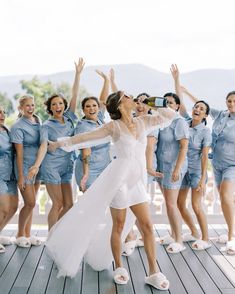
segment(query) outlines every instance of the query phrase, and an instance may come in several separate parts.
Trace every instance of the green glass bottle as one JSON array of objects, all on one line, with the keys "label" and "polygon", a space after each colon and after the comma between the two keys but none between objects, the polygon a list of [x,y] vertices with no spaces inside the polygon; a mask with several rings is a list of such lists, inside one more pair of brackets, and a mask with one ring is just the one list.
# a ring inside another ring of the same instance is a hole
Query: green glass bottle
[{"label": "green glass bottle", "polygon": [[153,96],[154,97],[149,97],[144,100],[143,103],[148,105],[149,106],[155,108],[153,107],[160,108],[166,108],[167,106],[167,99],[163,97],[159,97]]}]

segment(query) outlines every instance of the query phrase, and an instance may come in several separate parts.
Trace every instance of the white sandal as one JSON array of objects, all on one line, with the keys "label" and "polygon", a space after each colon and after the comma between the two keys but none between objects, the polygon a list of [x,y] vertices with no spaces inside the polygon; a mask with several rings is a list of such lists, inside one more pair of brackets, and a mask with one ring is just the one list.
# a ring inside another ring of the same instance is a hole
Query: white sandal
[{"label": "white sandal", "polygon": [[120,284],[122,285],[127,284],[127,283],[129,280],[129,275],[126,269],[121,267],[117,267],[119,268],[116,268],[113,274],[114,281],[116,284]]},{"label": "white sandal", "polygon": [[175,242],[173,243],[171,243],[166,249],[168,253],[176,254],[181,252],[185,250],[186,248],[185,246],[179,243]]},{"label": "white sandal", "polygon": [[23,236],[16,238],[15,243],[16,245],[20,247],[27,248],[31,246],[31,244],[29,238],[27,238]]},{"label": "white sandal", "polygon": [[5,252],[5,248],[1,243],[0,245],[0,253],[4,253]]},{"label": "white sandal", "polygon": [[13,243],[11,237],[7,236],[0,236],[0,244],[8,246],[6,245],[12,245]]},{"label": "white sandal", "polygon": [[231,255],[235,255],[235,239],[232,240],[227,242],[226,245],[226,250],[227,254]]},{"label": "white sandal", "polygon": [[175,240],[169,235],[167,235],[161,238],[160,239],[159,241],[161,245],[168,245],[175,242]]},{"label": "white sandal", "polygon": [[220,244],[226,244],[228,241],[228,235],[224,234],[220,235],[217,239],[216,242]]},{"label": "white sandal", "polygon": [[30,240],[31,245],[36,246],[40,246],[42,244],[42,240],[38,237],[36,236],[32,236],[29,238]]},{"label": "white sandal", "polygon": [[[169,288],[169,282],[163,273],[159,272],[157,273],[156,273],[147,277],[145,277],[145,283],[150,285],[156,288],[156,289],[163,290],[168,290]],[[163,286],[165,283],[165,287]]]},{"label": "white sandal", "polygon": [[130,256],[134,251],[136,246],[137,240],[134,240],[130,241],[123,243],[122,248],[122,255],[125,256]]},{"label": "white sandal", "polygon": [[205,250],[211,247],[212,246],[211,243],[208,242],[203,240],[199,240],[195,241],[192,245],[192,249],[195,250],[199,250],[197,251],[204,250]]}]

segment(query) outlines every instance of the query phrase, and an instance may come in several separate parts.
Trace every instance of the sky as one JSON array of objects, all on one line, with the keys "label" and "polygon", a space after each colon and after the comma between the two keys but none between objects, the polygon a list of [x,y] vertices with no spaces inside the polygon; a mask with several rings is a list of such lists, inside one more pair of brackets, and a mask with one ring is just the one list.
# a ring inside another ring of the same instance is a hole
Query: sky
[{"label": "sky", "polygon": [[0,9],[1,13],[0,22],[0,76],[27,74],[49,74],[73,69],[73,64],[80,56],[84,58],[86,65],[107,65],[137,63],[145,65],[164,72],[169,72],[170,64],[178,63],[181,72],[187,72],[199,69],[212,68],[235,69],[235,18],[234,14],[235,4],[234,0],[122,0],[10,0],[0,0]]}]

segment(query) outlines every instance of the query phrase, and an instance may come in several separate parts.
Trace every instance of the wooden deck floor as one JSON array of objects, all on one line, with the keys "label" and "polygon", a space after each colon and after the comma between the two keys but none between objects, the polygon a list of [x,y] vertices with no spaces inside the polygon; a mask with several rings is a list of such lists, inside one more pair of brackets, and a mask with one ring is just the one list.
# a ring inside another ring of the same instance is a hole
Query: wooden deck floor
[{"label": "wooden deck floor", "polygon": [[[14,245],[8,246],[6,252],[0,255],[0,294],[23,294],[27,293],[34,294],[44,293],[53,294],[115,294],[113,293],[121,294],[125,293],[130,294],[161,293],[184,294],[184,293],[197,294],[203,293],[214,294],[220,293],[227,294],[235,294],[235,256],[229,256],[219,250],[224,246],[216,243],[215,238],[220,234],[226,232],[223,225],[217,226],[210,225],[210,236],[212,240],[212,247],[206,251],[193,251],[188,243],[186,243],[187,250],[175,255],[167,253],[164,246],[157,245],[158,259],[159,267],[169,279],[171,284],[169,291],[158,291],[144,284],[144,279],[147,267],[146,256],[143,248],[137,248],[132,256],[123,258],[124,266],[128,269],[131,279],[127,285],[123,286],[118,286],[113,283],[112,276],[112,269],[100,272],[95,272],[86,264],[81,264],[81,269],[75,279],[64,278],[56,279],[57,270],[52,260],[48,257],[44,246],[32,247],[30,249],[18,248]],[[156,236],[161,236],[167,233],[167,225],[155,226]],[[36,230],[35,233],[41,236],[46,236],[46,230]],[[3,234],[14,235],[16,231],[8,228]]]}]

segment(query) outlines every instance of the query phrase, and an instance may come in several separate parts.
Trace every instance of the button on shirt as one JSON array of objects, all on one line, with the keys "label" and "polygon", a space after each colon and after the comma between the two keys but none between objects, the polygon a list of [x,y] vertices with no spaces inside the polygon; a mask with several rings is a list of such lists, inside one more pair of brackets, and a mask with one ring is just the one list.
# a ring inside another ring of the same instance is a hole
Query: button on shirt
[{"label": "button on shirt", "polygon": [[213,159],[213,165],[219,168],[225,168],[229,166],[235,166],[235,115],[231,114],[227,111],[220,111],[215,109],[211,109],[210,114],[214,120],[212,128],[212,137]]},{"label": "button on shirt", "polygon": [[189,173],[193,173],[197,171],[201,171],[201,161],[202,149],[205,147],[210,147],[212,142],[212,137],[211,132],[209,128],[205,126],[204,122],[201,123],[193,127],[190,127],[192,122],[192,119],[187,112],[183,116],[186,120],[189,126],[189,137],[188,154],[187,152],[188,160],[188,169]]},{"label": "button on shirt", "polygon": [[[158,143],[157,148],[157,166],[160,172],[169,172],[173,169],[175,165],[177,160],[180,147],[179,140],[184,139],[189,139],[189,129],[187,124],[184,118],[183,118],[177,114],[175,118],[169,126],[159,131]],[[187,169],[187,158],[186,158],[182,167],[182,169]]]}]

